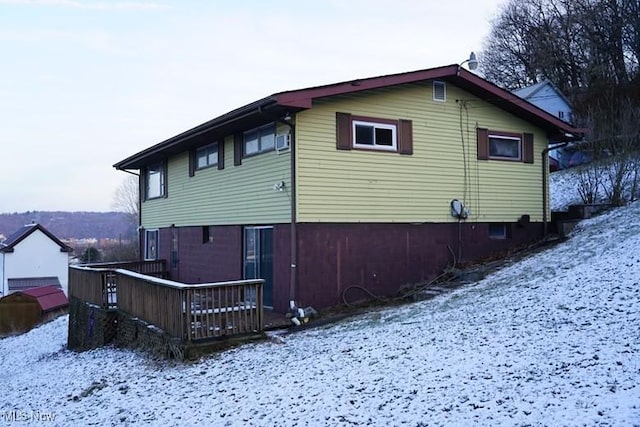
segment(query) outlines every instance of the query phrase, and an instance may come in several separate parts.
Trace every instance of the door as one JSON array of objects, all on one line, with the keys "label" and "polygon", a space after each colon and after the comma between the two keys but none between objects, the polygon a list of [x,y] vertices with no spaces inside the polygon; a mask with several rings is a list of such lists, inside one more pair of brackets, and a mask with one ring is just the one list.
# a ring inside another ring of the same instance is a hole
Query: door
[{"label": "door", "polygon": [[264,279],[263,292],[263,305],[269,308],[273,308],[273,227],[245,227],[244,234],[244,279],[251,279],[259,278]]}]

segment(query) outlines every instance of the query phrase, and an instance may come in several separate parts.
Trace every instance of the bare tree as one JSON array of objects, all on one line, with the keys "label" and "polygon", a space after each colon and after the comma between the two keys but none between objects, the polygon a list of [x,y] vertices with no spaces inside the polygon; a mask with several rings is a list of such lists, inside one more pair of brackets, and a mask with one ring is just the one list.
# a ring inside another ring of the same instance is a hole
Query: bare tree
[{"label": "bare tree", "polygon": [[494,21],[491,33],[484,43],[485,49],[480,58],[482,71],[486,78],[501,86],[512,90],[549,79],[572,101],[575,124],[591,129],[586,141],[592,156],[597,159],[607,157],[607,163],[598,163],[581,171],[580,193],[586,203],[594,203],[601,190],[612,204],[619,205],[637,197],[640,160],[640,0],[509,0]]},{"label": "bare tree", "polygon": [[132,175],[128,175],[122,182],[115,192],[112,204],[112,208],[117,211],[126,213],[131,216],[136,223],[138,222],[139,204],[139,183],[138,176]]},{"label": "bare tree", "polygon": [[112,208],[116,211],[125,213],[129,225],[130,235],[124,236],[124,240],[116,247],[110,249],[105,255],[105,260],[110,261],[126,261],[138,259],[139,255],[139,237],[137,232],[137,228],[139,224],[139,181],[138,176],[132,175],[128,175],[122,182],[115,192],[112,203]]},{"label": "bare tree", "polygon": [[639,0],[510,0],[502,9],[493,24],[491,33],[484,42],[484,51],[480,58],[481,69],[486,78],[501,86],[512,90],[538,82],[542,78],[548,78],[575,102],[580,95],[590,89],[599,90],[604,86],[629,84],[638,74],[638,66],[640,55],[640,35]]}]

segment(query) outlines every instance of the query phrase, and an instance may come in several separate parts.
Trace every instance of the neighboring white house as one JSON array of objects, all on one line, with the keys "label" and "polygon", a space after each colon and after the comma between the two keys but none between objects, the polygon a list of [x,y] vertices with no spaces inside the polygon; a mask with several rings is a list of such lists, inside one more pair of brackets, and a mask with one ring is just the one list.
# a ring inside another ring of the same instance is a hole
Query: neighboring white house
[{"label": "neighboring white house", "polygon": [[59,287],[68,295],[68,275],[69,253],[73,250],[63,243],[40,224],[29,224],[21,228],[0,244],[0,296],[4,296],[15,292],[30,288],[51,285]]},{"label": "neighboring white house", "polygon": [[524,88],[512,92],[519,97],[524,99],[551,114],[568,123],[573,123],[572,112],[572,108],[568,100],[564,95],[550,80],[545,80],[541,82]]}]

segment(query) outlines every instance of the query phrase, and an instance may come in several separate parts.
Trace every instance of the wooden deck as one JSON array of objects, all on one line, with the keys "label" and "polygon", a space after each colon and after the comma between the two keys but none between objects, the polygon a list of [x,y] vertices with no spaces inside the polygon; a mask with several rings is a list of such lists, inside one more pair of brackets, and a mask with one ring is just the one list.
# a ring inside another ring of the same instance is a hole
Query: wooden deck
[{"label": "wooden deck", "polygon": [[[134,263],[81,266],[71,266],[69,273],[69,296],[105,309],[116,309],[156,326],[172,336],[186,342],[190,342],[237,335],[261,333],[264,329],[264,312],[262,304],[262,289],[264,280],[258,279],[200,284],[185,284],[164,279],[164,264],[155,262],[155,264]],[[146,272],[145,274],[127,269],[126,267]]]}]

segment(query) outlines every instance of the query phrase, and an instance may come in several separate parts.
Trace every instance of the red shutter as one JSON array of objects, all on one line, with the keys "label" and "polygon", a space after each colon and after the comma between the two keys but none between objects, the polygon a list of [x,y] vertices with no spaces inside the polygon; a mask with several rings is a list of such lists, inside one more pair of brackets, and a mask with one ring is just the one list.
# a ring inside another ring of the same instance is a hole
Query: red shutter
[{"label": "red shutter", "polygon": [[489,160],[489,146],[488,129],[484,128],[477,128],[477,160]]},{"label": "red shutter", "polygon": [[351,150],[352,146],[352,138],[351,119],[351,115],[347,113],[336,112],[336,148],[340,150]]},{"label": "red shutter", "polygon": [[527,133],[523,133],[523,159],[524,163],[534,163],[534,147],[533,134]]},{"label": "red shutter", "polygon": [[402,154],[413,155],[412,132],[412,121],[408,120],[400,119],[398,129],[398,152]]},{"label": "red shutter", "polygon": [[218,143],[218,153],[217,166],[219,170],[225,169],[224,168],[224,148],[225,142],[223,137]]},{"label": "red shutter", "polygon": [[238,166],[241,165],[242,161],[243,147],[243,140],[244,142],[243,134],[239,133],[234,135],[234,166]]},{"label": "red shutter", "polygon": [[196,163],[196,151],[195,149],[189,151],[189,176],[192,177],[195,175]]}]

